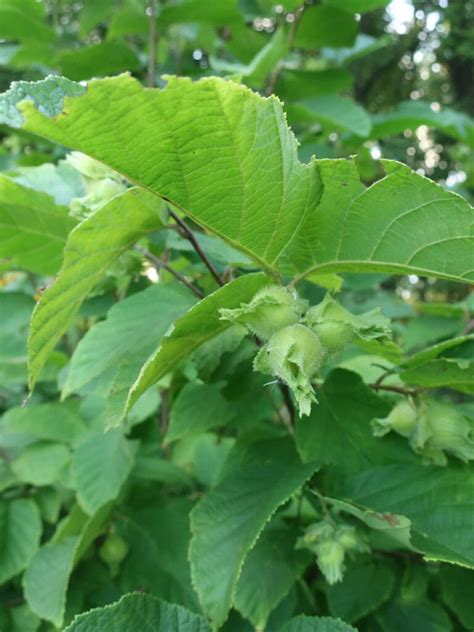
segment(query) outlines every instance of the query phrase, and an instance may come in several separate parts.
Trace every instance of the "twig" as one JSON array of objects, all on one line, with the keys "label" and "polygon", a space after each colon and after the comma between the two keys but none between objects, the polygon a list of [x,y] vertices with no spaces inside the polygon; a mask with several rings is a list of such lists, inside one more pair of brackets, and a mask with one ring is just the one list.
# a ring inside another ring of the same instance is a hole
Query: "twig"
[{"label": "twig", "polygon": [[474,331],[474,318],[470,318],[472,319],[469,319],[463,331],[462,330],[462,335],[467,335]]},{"label": "twig", "polygon": [[387,367],[380,364],[374,363],[372,363],[372,367],[373,366],[384,369],[384,373],[382,373],[376,381],[375,384],[379,387],[385,379],[391,375],[397,372],[395,368],[394,368],[387,369]]},{"label": "twig", "polygon": [[197,253],[211,273],[213,277],[220,286],[226,285],[211,261],[209,259],[200,246],[193,232],[183,219],[181,219],[175,212],[170,209],[169,212],[181,230],[184,236],[190,241]]},{"label": "twig", "polygon": [[[294,44],[298,28],[306,5],[304,4],[294,12],[294,19],[291,25],[288,36],[288,52],[291,52],[294,47]],[[280,59],[275,69],[269,76],[265,92],[266,96],[270,96],[274,91],[278,79],[284,67],[284,62]]]},{"label": "twig", "polygon": [[149,9],[150,26],[149,35],[149,49],[148,72],[147,82],[149,87],[153,87],[155,83],[157,52],[158,35],[157,30],[157,21],[156,0],[150,0]]},{"label": "twig", "polygon": [[421,388],[408,388],[392,385],[386,385],[375,382],[376,383],[369,384],[370,388],[377,390],[382,390],[386,391],[393,392],[405,395],[410,395],[414,396],[427,389]]},{"label": "twig", "polygon": [[203,292],[196,286],[190,282],[183,276],[181,275],[169,265],[160,259],[144,248],[136,245],[135,249],[138,251],[158,269],[165,269],[173,276],[191,290],[197,297],[201,299],[205,296]]}]

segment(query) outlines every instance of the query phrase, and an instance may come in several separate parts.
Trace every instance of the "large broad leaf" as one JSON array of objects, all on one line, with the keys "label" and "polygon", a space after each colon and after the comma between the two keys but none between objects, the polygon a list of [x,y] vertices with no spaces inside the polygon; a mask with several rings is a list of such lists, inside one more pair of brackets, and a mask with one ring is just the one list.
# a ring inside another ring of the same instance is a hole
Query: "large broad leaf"
[{"label": "large broad leaf", "polygon": [[104,525],[110,513],[110,506],[106,506],[90,518],[75,504],[64,520],[60,522],[53,538],[39,549],[28,566],[22,580],[25,598],[31,610],[41,618],[51,622],[58,628],[62,626],[65,610],[67,590],[71,573],[75,565],[93,541],[104,529]]},{"label": "large broad leaf", "polygon": [[474,568],[474,543],[472,537],[472,524],[474,520],[474,474],[469,466],[430,467],[421,465],[400,464],[372,468],[355,476],[344,477],[331,492],[333,496],[347,501],[360,508],[367,509],[382,513],[387,512],[405,516],[411,520],[411,542],[414,547],[424,553],[430,559],[456,563]]},{"label": "large broad leaf", "polygon": [[474,604],[472,598],[474,591],[474,571],[449,565],[442,565],[440,568],[441,589],[443,600],[457,616],[465,627],[465,629],[474,629]]},{"label": "large broad leaf", "polygon": [[316,461],[321,464],[333,465],[346,471],[360,471],[374,466],[390,463],[415,463],[417,458],[400,437],[390,436],[391,442],[382,442],[373,435],[370,424],[372,418],[387,416],[390,406],[365,385],[358,374],[344,370],[338,369],[331,374],[318,394],[319,405],[314,406],[310,418],[298,418],[296,429],[296,443],[299,451],[305,461]]},{"label": "large broad leaf", "polygon": [[54,31],[46,24],[45,8],[42,3],[39,3],[34,0],[0,0],[0,38],[8,40],[31,41],[50,41],[55,38]]},{"label": "large broad leaf", "polygon": [[1,501],[0,506],[0,585],[22,571],[36,552],[38,548],[41,535],[41,521],[39,509],[32,499],[19,499],[10,501]]},{"label": "large broad leaf", "polygon": [[474,393],[474,363],[468,360],[441,358],[432,360],[418,366],[404,370],[400,374],[401,379],[407,383],[429,388],[437,388],[442,387],[451,388],[466,393]]},{"label": "large broad leaf", "polygon": [[295,39],[295,46],[307,49],[315,49],[323,47],[350,47],[354,42],[358,29],[357,23],[352,15],[345,11],[333,6],[318,6],[320,5],[307,8],[302,17]]},{"label": "large broad leaf", "polygon": [[155,198],[145,191],[133,188],[112,200],[78,226],[70,233],[64,253],[64,261],[56,282],[44,292],[33,314],[29,337],[29,367],[30,387],[33,387],[44,364],[57,342],[73,320],[85,298],[115,260],[127,249],[146,234],[163,227],[160,217],[161,205]]},{"label": "large broad leaf", "polygon": [[348,11],[355,13],[361,13],[382,7],[388,4],[390,0],[326,0],[326,4]]},{"label": "large broad leaf", "polygon": [[339,619],[335,619],[328,617],[312,617],[301,615],[292,619],[281,628],[281,632],[355,632],[355,628],[345,623]]},{"label": "large broad leaf", "polygon": [[117,525],[120,533],[128,543],[129,551],[121,567],[120,588],[126,593],[139,586],[146,592],[197,611],[199,607],[197,596],[192,587],[188,551],[190,538],[189,513],[193,504],[184,498],[156,501],[156,490],[151,506],[139,506],[138,503],[124,510]]},{"label": "large broad leaf", "polygon": [[23,585],[25,597],[31,609],[40,617],[54,623],[57,627],[61,626],[64,617],[67,585],[72,571],[78,539],[77,537],[71,537],[60,543],[49,543],[42,547],[35,556],[25,573],[23,580]]},{"label": "large broad leaf", "polygon": [[120,631],[133,632],[212,632],[209,624],[200,616],[176,605],[169,604],[149,595],[136,593],[123,596],[117,603],[93,610],[87,613],[77,616],[73,622],[66,628],[65,632],[116,632]]},{"label": "large broad leaf", "polygon": [[402,133],[406,129],[416,130],[418,126],[425,125],[436,128],[453,137],[474,146],[474,120],[466,114],[446,107],[440,112],[435,112],[431,107],[431,103],[420,101],[410,101],[401,103],[390,112],[373,115],[373,126],[372,135],[374,139]]},{"label": "large broad leaf", "polygon": [[261,455],[260,459],[233,465],[224,476],[222,481],[203,498],[191,512],[191,528],[193,535],[190,547],[191,570],[194,586],[199,596],[203,610],[218,626],[224,622],[231,607],[241,569],[246,557],[266,523],[281,504],[299,489],[315,470],[314,464],[302,465],[291,446],[285,444],[282,449]]},{"label": "large broad leaf", "polygon": [[68,50],[57,57],[56,62],[64,75],[75,80],[80,80],[112,74],[117,74],[124,71],[137,71],[140,67],[140,61],[136,53],[130,47],[123,43],[119,42],[109,42],[108,41],[72,50]]},{"label": "large broad leaf", "polygon": [[373,612],[389,599],[394,588],[395,578],[393,571],[385,559],[363,559],[356,563],[352,563],[344,574],[343,581],[332,585],[324,584],[324,590],[328,602],[329,612],[333,615],[351,623],[355,622]]},{"label": "large broad leaf", "polygon": [[300,123],[307,123],[319,122],[326,128],[333,132],[334,128],[350,131],[358,136],[365,137],[369,135],[371,127],[371,121],[369,116],[365,110],[351,99],[346,97],[344,98],[338,95],[321,95],[321,96],[300,101],[288,107],[288,113],[290,124],[297,126]]},{"label": "large broad leaf", "polygon": [[129,389],[136,379],[145,360],[156,348],[162,337],[174,321],[185,313],[195,303],[195,298],[187,289],[175,282],[153,285],[142,292],[130,296],[110,309],[107,320],[97,324],[89,330],[76,348],[63,389],[63,396],[78,392],[95,392],[107,398],[106,420],[108,427],[117,424],[123,417],[125,404]]},{"label": "large broad leaf", "polygon": [[234,601],[234,606],[243,616],[249,620],[256,629],[265,629],[269,615],[286,595],[300,575],[311,558],[302,551],[295,551],[295,534],[278,521],[273,521],[266,528],[249,554],[243,567],[239,580]]},{"label": "large broad leaf", "polygon": [[15,407],[8,410],[1,419],[0,428],[6,439],[10,435],[26,435],[32,438],[74,444],[79,437],[86,431],[86,426],[73,406],[68,403],[52,402],[22,407]]},{"label": "large broad leaf", "polygon": [[39,274],[52,275],[59,269],[63,251],[69,232],[73,229],[77,222],[68,215],[67,207],[57,205],[50,196],[26,187],[6,177],[0,177],[0,257],[11,259],[12,264]]},{"label": "large broad leaf", "polygon": [[159,347],[150,357],[140,373],[130,392],[126,407],[127,411],[147,389],[167,373],[183,358],[204,343],[220,334],[231,326],[231,322],[220,320],[219,307],[235,308],[248,301],[266,284],[267,278],[262,274],[256,273],[240,277],[205,298],[198,303],[183,316],[174,322],[173,328],[164,337]]},{"label": "large broad leaf", "polygon": [[70,461],[71,456],[70,452],[66,446],[60,444],[48,442],[39,442],[31,445],[22,450],[18,457],[12,461],[11,466],[12,471],[19,481],[33,485],[40,486],[53,484],[60,479],[63,472]]},{"label": "large broad leaf", "polygon": [[[342,160],[324,160],[301,164],[297,157],[297,143],[286,123],[280,102],[275,98],[264,99],[241,85],[215,78],[205,78],[195,83],[183,78],[170,78],[165,90],[148,90],[127,75],[114,78],[91,81],[87,88],[56,76],[34,84],[18,82],[0,99],[0,121],[27,130],[89,154],[171,202],[202,225],[255,259],[267,270],[302,277],[311,272],[364,271],[411,272],[466,281],[474,279],[474,214],[467,202],[397,163],[385,162],[387,176],[365,190],[354,163]],[[317,6],[308,10],[331,9]]]},{"label": "large broad leaf", "polygon": [[78,500],[82,507],[89,515],[93,515],[101,507],[118,496],[122,486],[131,470],[133,462],[130,448],[121,431],[116,428],[100,435],[93,435],[78,447],[75,453],[72,465],[72,475],[77,491]]}]

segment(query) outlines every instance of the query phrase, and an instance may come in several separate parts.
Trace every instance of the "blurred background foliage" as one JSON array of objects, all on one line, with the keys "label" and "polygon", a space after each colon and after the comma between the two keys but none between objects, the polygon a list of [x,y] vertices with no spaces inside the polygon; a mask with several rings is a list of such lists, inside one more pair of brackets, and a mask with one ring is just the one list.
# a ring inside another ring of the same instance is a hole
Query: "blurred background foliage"
[{"label": "blurred background foliage", "polygon": [[[105,319],[110,308],[152,286],[158,272],[135,252],[125,254],[96,289],[52,357],[26,410],[20,407],[26,396],[26,332],[35,300],[57,272],[65,237],[77,220],[69,217],[44,268],[36,261],[1,258],[0,409],[0,491],[10,513],[9,531],[2,528],[14,559],[0,547],[1,630],[16,632],[54,629],[44,620],[60,621],[67,590],[66,623],[76,612],[112,601],[126,590],[143,588],[196,610],[196,597],[190,591],[186,559],[189,499],[179,497],[184,489],[189,498],[212,485],[232,443],[236,423],[234,407],[239,406],[239,426],[249,425],[271,414],[271,404],[256,397],[263,382],[249,371],[251,353],[241,339],[221,341],[221,350],[205,350],[148,396],[131,415],[126,437],[111,434],[102,449],[111,455],[111,490],[97,492],[85,474],[103,458],[80,449],[76,439],[86,425],[93,445],[102,434],[103,397],[108,394],[107,379],[85,380],[72,399],[57,403],[69,360],[79,340]],[[33,81],[54,73],[80,81],[129,71],[147,86],[166,86],[166,75],[231,77],[266,95],[275,94],[284,102],[289,122],[299,141],[300,160],[356,156],[364,183],[369,184],[384,175],[379,158],[395,159],[473,202],[474,190],[474,0],[331,0],[175,0],[0,0],[0,92],[17,80]],[[474,330],[474,294],[468,285],[411,277],[347,274],[341,279],[328,279],[328,285],[341,285],[341,301],[356,313],[380,306],[393,323],[397,344],[381,358],[352,348],[339,363],[373,382],[398,362],[403,352],[410,353]],[[398,601],[369,616],[383,601],[365,604],[360,614],[363,630],[462,630],[474,627],[472,604],[473,573],[455,567],[438,574],[395,556],[390,562],[403,579]],[[66,150],[23,133],[0,127],[0,170],[11,179],[34,190],[49,191],[61,205],[85,194],[80,175],[64,162]],[[56,532],[58,523],[85,542],[96,539],[94,551],[78,566],[68,590],[69,574],[61,578],[41,623],[42,606],[30,598],[26,607],[18,577],[38,549],[41,531],[45,541]],[[230,424],[230,433],[204,432],[197,438],[184,437],[171,452],[161,445],[171,406],[177,419],[188,414],[200,397]],[[184,238],[172,229],[153,235],[151,249],[182,275],[209,291],[215,286]],[[297,600],[319,612],[338,613],[338,590],[316,589],[316,598],[301,583],[281,603],[275,621],[294,611]],[[202,235],[202,243],[219,272],[232,278],[232,268],[249,266],[242,256],[213,238]],[[461,390],[453,396],[468,417],[474,418],[473,398]],[[94,526],[75,502],[77,492],[81,506],[107,507]],[[70,420],[67,437],[40,420],[52,417]],[[322,297],[325,290],[307,280],[301,291],[313,301]],[[36,410],[37,425],[18,435],[22,415]],[[235,612],[226,630],[251,630]],[[429,609],[429,618],[412,618],[406,612],[421,594],[417,616]],[[212,385],[211,390],[191,391],[196,374]],[[21,535],[27,545],[16,549],[15,530],[26,524]],[[461,348],[467,360],[473,357],[472,340]],[[442,591],[445,607],[427,600]],[[353,590],[359,581],[356,570],[349,578]],[[162,268],[159,279],[171,280],[170,272]],[[9,237],[0,224],[0,242]],[[237,359],[225,353],[239,348]],[[149,550],[143,550],[142,538],[148,538]],[[248,395],[237,403],[237,390]],[[68,468],[72,457],[75,484]]]}]

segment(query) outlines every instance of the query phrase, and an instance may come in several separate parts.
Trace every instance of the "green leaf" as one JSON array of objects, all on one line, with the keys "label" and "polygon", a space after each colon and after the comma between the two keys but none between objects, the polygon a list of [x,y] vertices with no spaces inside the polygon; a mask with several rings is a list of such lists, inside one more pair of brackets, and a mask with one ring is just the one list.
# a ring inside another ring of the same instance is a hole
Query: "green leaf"
[{"label": "green leaf", "polygon": [[100,43],[72,50],[68,50],[56,58],[56,62],[64,75],[73,80],[80,80],[89,79],[95,77],[117,74],[124,71],[137,71],[140,67],[140,61],[136,53],[128,46],[121,42],[116,42],[104,41]]},{"label": "green leaf", "polygon": [[283,524],[275,521],[270,523],[265,529],[244,563],[237,587],[234,600],[234,607],[259,630],[265,629],[269,615],[286,595],[303,571],[308,561],[307,556],[300,551],[295,551],[295,535]]},{"label": "green leaf", "polygon": [[295,101],[299,101],[319,96],[350,91],[353,79],[351,74],[345,69],[341,68],[306,70],[296,70],[284,68],[276,84],[276,93],[285,103]]},{"label": "green leaf", "polygon": [[321,96],[306,100],[300,101],[288,107],[288,117],[291,125],[296,126],[302,122],[306,124],[308,123],[319,122],[327,129],[331,131],[338,129],[351,132],[358,136],[366,137],[370,134],[371,126],[371,120],[365,109],[349,98],[336,95],[321,95]]},{"label": "green leaf", "polygon": [[342,582],[331,585],[325,583],[324,590],[328,602],[329,610],[332,616],[338,617],[351,623],[355,622],[376,610],[391,596],[395,583],[395,577],[390,567],[382,560],[363,559],[358,563],[351,564],[346,571]]},{"label": "green leaf", "polygon": [[393,630],[403,630],[406,632],[417,632],[422,629],[425,632],[450,632],[453,628],[452,624],[445,610],[437,603],[429,599],[421,598],[416,601],[399,599],[389,603],[377,614],[377,620],[380,624],[384,632],[390,632]]},{"label": "green leaf", "polygon": [[132,467],[132,457],[129,446],[120,429],[114,429],[99,435],[94,434],[79,446],[75,452],[72,467],[72,476],[76,487],[78,500],[82,508],[90,515],[94,515],[98,509],[117,497]]},{"label": "green leaf", "polygon": [[70,512],[59,525],[52,539],[39,549],[26,570],[22,581],[25,598],[32,611],[41,618],[51,622],[57,627],[61,627],[65,613],[66,595],[70,577],[74,566],[93,541],[103,530],[104,524],[110,513],[110,506],[104,507],[90,518],[80,510],[78,506],[74,505]]},{"label": "green leaf", "polygon": [[75,392],[93,391],[107,397],[106,418],[106,426],[117,425],[124,416],[124,408],[129,389],[139,375],[141,367],[147,358],[156,348],[162,338],[174,321],[185,313],[195,302],[195,298],[186,288],[174,282],[152,286],[143,291],[130,296],[110,309],[106,320],[97,324],[88,331],[75,350],[63,388],[63,397]]},{"label": "green leaf", "polygon": [[408,357],[406,361],[402,365],[404,369],[410,369],[418,367],[429,361],[439,357],[446,351],[450,350],[462,345],[467,342],[474,341],[474,334],[469,334],[471,335],[462,336],[450,339],[423,350]]},{"label": "green leaf", "polygon": [[324,47],[349,47],[353,45],[358,31],[358,26],[353,16],[345,11],[328,5],[318,5],[306,9],[301,19],[295,39],[295,46],[311,50]]},{"label": "green leaf", "polygon": [[441,112],[434,111],[431,107],[431,103],[417,100],[400,103],[391,112],[377,114],[372,117],[373,125],[372,138],[380,138],[403,133],[406,128],[414,130],[421,125],[425,125],[436,128],[449,135],[474,147],[474,120],[465,113],[448,108],[444,108]]},{"label": "green leaf", "polygon": [[218,26],[223,26],[242,22],[242,16],[238,10],[236,0],[221,0],[217,4],[212,0],[182,0],[178,3],[173,5],[169,5],[163,8],[159,16],[159,23],[163,29],[174,24],[178,24],[196,22],[201,22]]},{"label": "green leaf", "polygon": [[191,513],[191,528],[193,535],[190,547],[191,570],[194,587],[198,594],[204,613],[220,626],[226,619],[234,597],[238,579],[246,557],[258,538],[264,526],[281,504],[300,488],[315,470],[314,464],[302,465],[292,450],[288,448],[285,460],[281,460],[279,452],[271,453],[267,459],[234,466],[227,474],[196,506]]},{"label": "green leaf", "polygon": [[279,28],[274,34],[271,39],[257,54],[248,65],[227,62],[216,57],[211,59],[212,68],[220,72],[236,73],[245,77],[245,81],[248,85],[259,87],[263,85],[266,79],[270,76],[276,65],[288,52],[288,36],[285,29]]},{"label": "green leaf", "polygon": [[312,617],[301,615],[292,619],[282,627],[280,632],[354,632],[355,628],[338,619],[334,619],[329,617]]},{"label": "green leaf", "polygon": [[23,449],[18,457],[11,462],[11,469],[19,481],[38,486],[48,485],[57,481],[61,476],[64,469],[70,461],[71,455],[67,447],[56,443],[38,442]]},{"label": "green leaf", "polygon": [[[109,79],[91,81],[87,89],[60,78],[50,78],[36,84],[15,83],[0,101],[0,121],[34,132],[88,154],[173,203],[207,229],[220,236],[271,272],[297,276],[297,280],[311,272],[326,273],[342,271],[412,273],[464,281],[474,280],[473,211],[466,201],[397,163],[384,160],[387,175],[365,190],[353,161],[323,160],[303,164],[298,161],[296,140],[286,123],[281,104],[275,97],[264,99],[241,85],[216,78],[205,78],[193,84],[188,78],[170,78],[165,90],[146,90],[128,75]],[[127,145],[126,153],[117,148],[117,138]],[[304,16],[316,10],[333,7],[312,6]]]},{"label": "green leaf", "polygon": [[9,501],[1,501],[0,506],[0,585],[24,570],[36,552],[39,546],[42,528],[40,515],[37,505],[31,499],[20,499]]},{"label": "green leaf", "polygon": [[444,601],[450,609],[454,612],[461,622],[465,629],[470,629],[474,628],[474,604],[472,598],[474,591],[474,571],[450,565],[442,565],[440,569],[441,593]]},{"label": "green leaf", "polygon": [[339,368],[330,374],[322,389],[318,391],[319,404],[313,408],[310,418],[297,418],[296,431],[296,444],[304,461],[315,461],[321,464],[335,465],[347,471],[360,471],[376,464],[398,463],[403,462],[410,463],[416,462],[416,458],[403,440],[395,437],[386,437],[394,440],[384,445],[380,440],[373,436],[370,424],[371,419],[389,414],[390,406],[363,383],[359,375]]},{"label": "green leaf", "polygon": [[10,408],[1,419],[0,427],[2,432],[27,435],[38,439],[61,442],[72,444],[85,432],[86,426],[74,408],[68,403],[51,402],[42,404]]},{"label": "green leaf", "polygon": [[148,193],[139,189],[134,188],[115,198],[79,225],[69,236],[64,253],[64,261],[56,282],[44,292],[33,314],[29,338],[29,363],[30,389],[33,387],[46,360],[56,344],[73,320],[83,302],[91,290],[100,280],[106,271],[121,254],[146,234],[162,227],[160,216],[161,205]]},{"label": "green leaf", "polygon": [[372,510],[381,513],[390,513],[406,516],[411,522],[411,543],[417,549],[423,552],[428,559],[444,561],[464,565],[474,568],[474,546],[470,526],[474,517],[474,474],[468,466],[431,467],[420,465],[399,464],[372,468],[339,481],[331,491],[331,495],[351,503],[360,508]]},{"label": "green leaf", "polygon": [[31,41],[50,41],[55,38],[54,33],[46,23],[44,6],[34,0],[0,0],[0,38],[8,40]]},{"label": "green leaf", "polygon": [[400,374],[401,379],[406,383],[428,388],[451,388],[466,393],[474,393],[474,363],[467,360],[442,358],[440,359],[432,360],[418,366],[402,371]]},{"label": "green leaf", "polygon": [[389,4],[390,0],[325,0],[326,4],[332,6],[342,9],[349,12],[356,13],[362,13],[373,10],[377,8],[383,7]]},{"label": "green leaf", "polygon": [[128,632],[143,632],[147,630],[155,632],[210,632],[211,630],[208,624],[202,617],[179,606],[170,604],[160,601],[156,598],[149,595],[135,593],[124,596],[116,603],[77,616],[71,624],[64,631],[66,632],[114,632],[121,630]]},{"label": "green leaf", "polygon": [[61,161],[58,165],[47,163],[32,167],[20,167],[9,173],[8,177],[24,187],[48,194],[48,196],[52,197],[57,205],[68,205],[73,198],[84,196],[86,192],[83,180],[81,174],[65,161]]},{"label": "green leaf", "polygon": [[188,383],[180,392],[173,405],[170,415],[169,425],[166,437],[167,444],[183,437],[200,434],[212,428],[226,425],[235,415],[233,405],[222,397],[220,386],[213,384]]},{"label": "green leaf", "polygon": [[155,492],[148,506],[133,506],[128,509],[118,525],[119,531],[129,545],[129,551],[121,569],[120,588],[126,592],[134,590],[137,586],[141,586],[143,590],[171,602],[178,603],[195,611],[199,610],[198,598],[192,587],[188,551],[190,538],[189,513],[192,505],[186,497],[157,502]]},{"label": "green leaf", "polygon": [[51,622],[57,627],[61,627],[64,617],[67,585],[72,571],[78,538],[71,537],[60,543],[48,543],[40,549],[31,562],[26,571],[23,578],[23,586],[25,597],[32,611],[43,619]]},{"label": "green leaf", "polygon": [[55,273],[59,269],[66,240],[69,233],[76,225],[76,221],[68,216],[68,208],[56,205],[50,196],[21,185],[4,176],[0,176],[0,257],[10,258],[13,264],[39,274],[50,275]]},{"label": "green leaf", "polygon": [[172,369],[178,362],[207,341],[217,336],[230,327],[232,323],[220,320],[219,307],[234,308],[240,307],[240,303],[248,302],[268,281],[264,274],[256,273],[240,277],[206,297],[194,306],[183,316],[175,321],[172,329],[163,338],[159,347],[150,357],[142,369],[138,378],[131,388],[126,407],[127,411],[147,389]]}]

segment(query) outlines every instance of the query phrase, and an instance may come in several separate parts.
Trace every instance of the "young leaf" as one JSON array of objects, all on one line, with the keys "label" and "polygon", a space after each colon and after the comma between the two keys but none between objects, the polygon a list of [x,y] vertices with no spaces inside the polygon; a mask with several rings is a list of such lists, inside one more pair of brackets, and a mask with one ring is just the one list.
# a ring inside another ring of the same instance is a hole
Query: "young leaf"
[{"label": "young leaf", "polygon": [[77,222],[69,216],[67,207],[56,205],[49,195],[26,187],[4,176],[0,176],[0,257],[5,257],[11,260],[14,265],[39,274],[50,275],[56,273],[60,266],[63,251],[68,235]]},{"label": "young leaf", "polygon": [[66,632],[115,632],[119,629],[128,632],[144,632],[148,630],[156,632],[211,632],[210,626],[202,617],[179,606],[163,602],[152,596],[138,593],[122,596],[118,602],[77,616],[71,624],[64,631]]},{"label": "young leaf", "polygon": [[280,452],[270,453],[269,458],[234,466],[227,474],[196,506],[191,513],[191,528],[193,535],[190,547],[190,555],[193,584],[198,594],[204,613],[219,626],[226,620],[232,603],[243,563],[266,523],[281,504],[300,488],[316,469],[314,464],[302,465],[293,450],[287,449],[286,460],[280,460]]},{"label": "young leaf", "polygon": [[345,477],[336,484],[333,495],[359,507],[382,513],[400,514],[407,517],[411,522],[411,543],[417,549],[423,551],[428,559],[450,562],[474,568],[474,547],[470,525],[474,517],[474,475],[467,467],[442,467],[404,464],[370,468],[354,476]]},{"label": "young leaf", "polygon": [[93,515],[104,505],[117,497],[123,484],[131,470],[133,462],[129,446],[119,429],[114,429],[99,435],[94,434],[77,448],[72,462],[72,475],[76,486],[78,499],[81,506],[89,515]]},{"label": "young leaf", "polygon": [[25,597],[32,611],[42,618],[52,622],[57,627],[61,627],[64,617],[67,585],[72,571],[77,544],[79,537],[71,537],[60,543],[49,543],[42,547],[35,556],[28,567],[23,578],[23,586]]},{"label": "young leaf", "polygon": [[2,584],[22,571],[36,552],[39,545],[42,530],[39,509],[32,499],[18,499],[10,501],[0,501],[0,540],[2,544],[0,551],[0,584]]},{"label": "young leaf", "polygon": [[259,630],[265,628],[270,614],[290,590],[310,560],[309,556],[301,551],[295,551],[295,540],[294,533],[283,525],[276,521],[270,523],[265,529],[245,561],[237,586],[234,602],[234,607]]},{"label": "young leaf", "polygon": [[390,410],[390,406],[363,383],[361,378],[356,374],[339,368],[330,374],[323,387],[318,392],[319,405],[314,406],[310,418],[298,418],[296,428],[296,443],[303,460],[335,465],[347,471],[359,471],[377,464],[408,462],[416,462],[416,458],[406,444],[390,436],[390,443],[382,445],[380,440],[373,436],[370,424],[371,419],[386,416]]},{"label": "young leaf", "polygon": [[150,356],[130,390],[126,406],[126,412],[150,386],[161,378],[183,358],[189,354],[205,342],[215,337],[230,327],[232,323],[220,320],[219,308],[238,308],[241,303],[249,301],[268,281],[264,274],[256,273],[240,277],[206,297],[194,306],[183,316],[174,322],[173,327],[163,338],[157,350]]},{"label": "young leaf", "polygon": [[90,389],[107,397],[106,422],[108,426],[117,425],[123,417],[126,399],[130,387],[137,378],[144,362],[157,346],[165,333],[175,320],[187,312],[195,304],[195,297],[185,288],[174,282],[152,286],[141,292],[134,294],[111,307],[106,320],[98,323],[88,331],[75,350],[63,388],[63,397],[72,393]]},{"label": "young leaf", "polygon": [[282,627],[280,632],[355,632],[355,628],[345,623],[339,619],[335,619],[328,617],[312,617],[301,615],[300,616],[293,618]]},{"label": "young leaf", "polygon": [[[204,226],[253,258],[265,269],[303,277],[311,272],[326,273],[345,270],[416,273],[465,281],[474,280],[473,210],[465,200],[416,174],[402,164],[384,160],[387,176],[365,190],[354,163],[342,160],[319,160],[304,164],[298,161],[296,140],[287,125],[280,102],[274,97],[264,99],[241,85],[216,78],[205,78],[193,83],[187,78],[171,78],[164,90],[145,90],[131,77],[121,76],[109,79],[91,81],[87,88],[55,76],[34,84],[16,83],[0,100],[0,122],[19,127],[88,154],[169,201]],[[309,10],[332,9],[318,6]]]},{"label": "young leaf", "polygon": [[344,575],[342,582],[333,585],[325,584],[324,589],[331,615],[352,623],[375,611],[390,598],[395,584],[395,576],[389,564],[379,559],[371,560],[366,558],[359,562],[349,565]]},{"label": "young leaf", "polygon": [[29,337],[29,372],[30,388],[33,388],[40,372],[53,348],[71,323],[89,292],[99,281],[115,260],[126,250],[146,234],[162,227],[160,212],[161,206],[148,192],[133,188],[111,201],[83,222],[70,234],[66,245],[63,264],[55,283],[43,293],[40,300],[33,313]]}]

